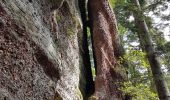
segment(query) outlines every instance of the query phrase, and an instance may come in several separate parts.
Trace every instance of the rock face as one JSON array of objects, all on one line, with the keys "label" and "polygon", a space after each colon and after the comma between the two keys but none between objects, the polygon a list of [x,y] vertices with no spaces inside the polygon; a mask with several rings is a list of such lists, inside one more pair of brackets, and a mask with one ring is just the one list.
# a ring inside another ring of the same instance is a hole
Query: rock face
[{"label": "rock face", "polygon": [[0,100],[65,100],[82,100],[81,92],[79,90],[79,77],[81,77],[80,70],[80,66],[82,63],[82,58],[80,54],[80,46],[82,42],[82,26],[79,13],[77,0],[1,0],[0,3]]}]

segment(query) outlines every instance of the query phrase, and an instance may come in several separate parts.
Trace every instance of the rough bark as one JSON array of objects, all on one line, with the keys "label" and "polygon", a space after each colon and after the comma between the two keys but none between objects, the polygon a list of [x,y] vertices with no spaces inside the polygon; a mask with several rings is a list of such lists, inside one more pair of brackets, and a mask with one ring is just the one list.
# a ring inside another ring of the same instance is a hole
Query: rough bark
[{"label": "rough bark", "polygon": [[146,52],[149,63],[150,64],[153,76],[156,86],[156,87],[159,97],[160,100],[170,100],[170,95],[169,90],[167,86],[166,82],[164,78],[164,76],[162,72],[160,63],[157,56],[156,55],[156,54],[152,41],[151,37],[149,33],[148,27],[143,17],[142,17],[143,15],[141,10],[140,5],[138,0],[131,0],[134,5],[137,9],[136,11],[133,11],[133,14],[135,19],[135,23],[137,27],[139,40],[143,50]]},{"label": "rough bark", "polygon": [[80,67],[83,63],[79,50],[80,45],[82,45],[82,26],[79,14],[78,1],[76,0],[0,0],[0,100],[65,100],[82,100],[81,93],[79,90],[79,77],[83,75],[80,72]]},{"label": "rough bark", "polygon": [[120,87],[120,83],[122,80],[123,79],[121,74],[120,73],[120,66],[117,65],[116,57],[118,50],[117,43],[116,43],[118,39],[117,30],[116,20],[114,14],[109,5],[108,0],[89,0],[88,5],[88,10],[90,22],[90,26],[92,35],[92,39],[94,52],[96,63],[97,69],[97,73],[95,81],[95,95],[98,100],[113,100],[122,99],[122,93],[118,88]]}]

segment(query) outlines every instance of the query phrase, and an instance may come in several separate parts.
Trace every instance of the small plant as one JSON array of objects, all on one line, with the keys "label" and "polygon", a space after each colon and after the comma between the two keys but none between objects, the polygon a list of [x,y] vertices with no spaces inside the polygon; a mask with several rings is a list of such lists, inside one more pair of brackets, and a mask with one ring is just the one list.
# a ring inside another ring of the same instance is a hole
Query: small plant
[{"label": "small plant", "polygon": [[79,100],[83,100],[83,97],[81,92],[79,88],[77,86],[76,91],[77,96],[78,94]]},{"label": "small plant", "polygon": [[95,68],[93,67],[91,67],[93,79],[94,81],[96,76]]},{"label": "small plant", "polygon": [[98,100],[96,96],[92,96],[87,99],[89,100]]},{"label": "small plant", "polygon": [[56,17],[57,22],[58,21],[62,20],[61,19],[61,18],[58,14]]},{"label": "small plant", "polygon": [[67,30],[67,35],[70,39],[74,33],[73,29],[69,28]]}]

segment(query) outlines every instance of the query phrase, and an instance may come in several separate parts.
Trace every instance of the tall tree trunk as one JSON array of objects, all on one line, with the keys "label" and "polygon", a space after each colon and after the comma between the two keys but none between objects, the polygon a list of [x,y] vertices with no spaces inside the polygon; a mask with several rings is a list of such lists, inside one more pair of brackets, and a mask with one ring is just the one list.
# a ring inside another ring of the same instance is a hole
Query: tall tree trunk
[{"label": "tall tree trunk", "polygon": [[[84,51],[80,50],[82,53],[83,57],[83,61],[84,67],[81,68],[85,68],[84,69],[86,85],[84,90],[85,90],[84,100],[85,99],[86,99],[91,95],[94,93],[94,85],[92,73],[91,68],[90,57],[88,47],[87,32],[87,25],[86,21],[87,22],[86,7],[86,0],[79,0],[79,7],[81,14],[82,21],[83,23],[83,50]],[[83,80],[84,82],[84,79]]]},{"label": "tall tree trunk", "polygon": [[89,0],[88,5],[89,17],[90,21],[90,27],[92,35],[92,39],[94,52],[96,62],[97,70],[96,68],[97,72],[95,83],[95,96],[96,96],[98,100],[109,100],[122,99],[122,93],[119,89],[120,86],[119,81],[120,83],[123,79],[122,75],[120,73],[120,65],[119,67],[116,60],[116,56],[118,52],[118,41],[117,28],[115,16],[109,5],[108,0]]},{"label": "tall tree trunk", "polygon": [[138,0],[131,0],[134,5],[135,9],[136,8],[138,9],[133,11],[133,12],[135,20],[135,23],[138,30],[138,35],[140,42],[141,46],[142,46],[144,51],[147,53],[147,57],[150,64],[153,76],[157,90],[159,97],[160,100],[170,100],[170,94],[165,80],[163,74],[161,70],[161,66],[157,56],[156,55],[155,51],[149,31],[146,23],[143,17],[141,16],[143,16],[141,8]]}]

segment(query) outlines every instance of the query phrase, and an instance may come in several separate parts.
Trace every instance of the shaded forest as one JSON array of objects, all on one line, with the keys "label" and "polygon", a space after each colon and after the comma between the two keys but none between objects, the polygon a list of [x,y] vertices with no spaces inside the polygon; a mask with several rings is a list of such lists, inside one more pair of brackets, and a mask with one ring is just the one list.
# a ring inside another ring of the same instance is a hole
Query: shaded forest
[{"label": "shaded forest", "polygon": [[0,0],[0,100],[170,100],[170,18],[170,0],[23,0]]}]

